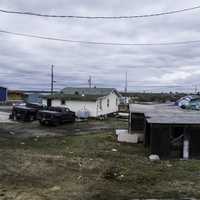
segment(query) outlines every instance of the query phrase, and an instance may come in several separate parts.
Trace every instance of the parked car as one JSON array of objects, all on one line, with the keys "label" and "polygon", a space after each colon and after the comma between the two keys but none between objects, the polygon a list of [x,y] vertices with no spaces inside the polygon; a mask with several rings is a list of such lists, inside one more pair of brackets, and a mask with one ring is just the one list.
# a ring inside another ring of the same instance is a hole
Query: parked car
[{"label": "parked car", "polygon": [[38,111],[37,118],[39,121],[41,125],[57,125],[69,122],[73,123],[74,121],[75,123],[75,112],[70,111],[70,109],[62,107],[49,107],[48,110],[42,110]]},{"label": "parked car", "polygon": [[13,107],[10,115],[9,118],[13,120],[18,120],[22,121],[27,122],[33,121],[37,119],[37,112],[42,109],[43,109],[43,106],[40,104],[33,104],[27,103],[25,104],[13,105]]}]

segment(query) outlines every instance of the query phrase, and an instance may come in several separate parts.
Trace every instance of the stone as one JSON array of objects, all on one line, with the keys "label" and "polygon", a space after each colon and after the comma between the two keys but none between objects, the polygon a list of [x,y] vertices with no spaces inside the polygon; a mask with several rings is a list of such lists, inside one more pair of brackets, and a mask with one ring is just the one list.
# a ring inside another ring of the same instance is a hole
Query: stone
[{"label": "stone", "polygon": [[159,161],[160,159],[161,158],[157,155],[153,155],[153,154],[149,156],[149,159],[152,161]]}]

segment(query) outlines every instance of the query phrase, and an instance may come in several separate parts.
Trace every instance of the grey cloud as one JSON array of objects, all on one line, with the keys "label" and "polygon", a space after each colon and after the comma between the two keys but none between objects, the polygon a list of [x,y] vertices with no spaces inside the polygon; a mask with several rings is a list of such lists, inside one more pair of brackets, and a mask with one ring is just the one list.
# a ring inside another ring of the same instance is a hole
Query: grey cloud
[{"label": "grey cloud", "polygon": [[[49,89],[50,73],[50,68],[51,64],[55,65],[56,88],[60,89],[65,86],[86,86],[89,74],[93,76],[94,82],[97,86],[111,87],[124,88],[125,71],[128,72],[130,90],[163,90],[167,91],[167,88],[147,88],[146,85],[169,85],[168,90],[184,90],[184,88],[192,88],[192,85],[200,83],[197,72],[200,61],[199,55],[200,53],[199,44],[183,46],[119,46],[99,46],[72,44],[19,37],[15,36],[0,34],[0,72],[1,84],[13,89],[29,89],[33,88],[42,89]],[[26,16],[8,15],[0,13],[0,29],[6,29],[10,31],[27,33],[67,39],[105,42],[150,43],[191,40],[198,40],[200,28],[198,19],[200,15],[199,11],[191,11],[174,15],[163,16],[145,19],[121,20],[117,21],[111,20],[96,20],[52,19],[41,18]],[[200,2],[196,0],[189,1],[183,0],[170,1],[162,0],[158,1],[150,0],[142,0],[138,1],[122,0],[55,0],[42,1],[36,0],[15,0],[9,1],[5,0],[1,0],[0,4],[0,8],[53,14],[86,15],[95,15],[93,16],[106,15],[110,16],[117,15],[132,15],[161,12],[195,6]],[[183,85],[183,88],[170,88],[172,84]],[[181,72],[182,76],[177,75]],[[188,68],[192,68],[191,72]]]}]

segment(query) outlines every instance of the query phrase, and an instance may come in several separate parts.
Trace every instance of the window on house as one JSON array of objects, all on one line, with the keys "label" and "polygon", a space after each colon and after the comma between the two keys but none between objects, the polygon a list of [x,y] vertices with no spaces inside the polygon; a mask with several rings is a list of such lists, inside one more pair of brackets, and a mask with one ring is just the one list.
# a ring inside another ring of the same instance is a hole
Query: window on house
[{"label": "window on house", "polygon": [[102,100],[99,101],[99,106],[100,110],[104,110],[102,108]]},{"label": "window on house", "polygon": [[116,106],[118,106],[118,99],[116,99]]},{"label": "window on house", "polygon": [[61,105],[65,105],[66,101],[65,100],[61,100]]},{"label": "window on house", "polygon": [[107,99],[107,106],[108,108],[110,104],[110,100],[108,99]]}]

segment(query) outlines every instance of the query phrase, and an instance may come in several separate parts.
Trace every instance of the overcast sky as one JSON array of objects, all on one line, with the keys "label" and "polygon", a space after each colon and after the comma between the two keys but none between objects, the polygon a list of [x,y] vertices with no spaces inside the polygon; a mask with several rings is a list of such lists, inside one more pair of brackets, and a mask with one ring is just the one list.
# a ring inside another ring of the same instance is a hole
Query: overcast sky
[{"label": "overcast sky", "polygon": [[[50,86],[50,68],[51,64],[55,65],[56,90],[68,86],[87,86],[89,74],[93,77],[93,84],[99,87],[114,87],[121,90],[124,88],[125,76],[126,71],[128,74],[128,91],[140,90],[173,91],[194,90],[195,84],[200,90],[200,44],[195,44],[175,46],[101,46],[65,43],[38,39],[33,39],[17,36],[7,35],[0,32],[0,85],[6,86],[11,89],[40,89],[47,90]],[[65,19],[45,18],[30,16],[23,16],[0,13],[0,29],[15,32],[67,39],[76,40],[84,40],[100,42],[145,43],[174,42],[192,40],[200,40],[200,9],[177,14],[148,18],[141,18],[125,20],[107,20]],[[43,1],[39,0],[0,0],[0,9],[35,12],[47,14],[101,16],[136,15],[156,13],[191,7],[199,5],[199,0],[139,0],[47,0]]]}]

